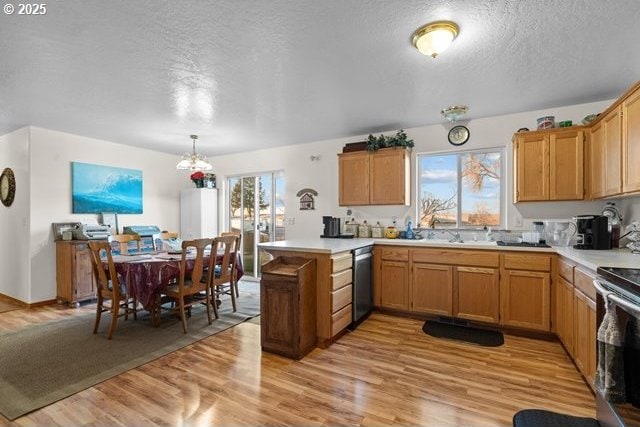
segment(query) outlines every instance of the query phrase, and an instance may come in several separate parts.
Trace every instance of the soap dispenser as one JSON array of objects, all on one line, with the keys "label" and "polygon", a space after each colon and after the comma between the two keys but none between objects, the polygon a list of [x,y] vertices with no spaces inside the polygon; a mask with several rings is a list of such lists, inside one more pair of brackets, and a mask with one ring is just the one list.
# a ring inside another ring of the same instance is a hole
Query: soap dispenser
[{"label": "soap dispenser", "polygon": [[406,239],[414,239],[414,233],[412,229],[412,222],[413,221],[409,220],[407,225],[406,234]]}]

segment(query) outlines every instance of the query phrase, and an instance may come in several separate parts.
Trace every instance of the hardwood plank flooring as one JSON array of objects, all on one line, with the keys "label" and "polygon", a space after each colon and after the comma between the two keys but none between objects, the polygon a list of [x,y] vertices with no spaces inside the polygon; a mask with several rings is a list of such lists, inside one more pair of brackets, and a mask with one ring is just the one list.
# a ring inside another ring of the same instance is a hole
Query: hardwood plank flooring
[{"label": "hardwood plank flooring", "polygon": [[[558,342],[543,341],[507,335],[502,347],[482,347],[433,338],[422,333],[422,321],[375,313],[355,331],[347,334],[326,350],[316,349],[299,362],[260,351],[260,326],[253,323],[244,323],[113,378],[14,421],[14,425],[104,426],[191,425],[343,425],[510,426],[514,412],[526,408],[541,408],[581,416],[595,417],[594,398],[575,367]],[[0,313],[0,331],[15,330],[31,325],[93,312],[94,306],[71,309],[49,306]],[[0,425],[11,424],[0,418]]]}]

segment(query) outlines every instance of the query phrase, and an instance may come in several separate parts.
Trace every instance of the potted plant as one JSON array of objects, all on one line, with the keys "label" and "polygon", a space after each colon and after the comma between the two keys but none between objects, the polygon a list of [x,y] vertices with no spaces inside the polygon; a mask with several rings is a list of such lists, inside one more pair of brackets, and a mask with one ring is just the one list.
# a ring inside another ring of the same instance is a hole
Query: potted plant
[{"label": "potted plant", "polygon": [[203,188],[204,186],[204,177],[205,177],[204,173],[200,171],[196,171],[190,175],[190,179],[193,181],[196,186],[196,188]]},{"label": "potted plant", "polygon": [[403,147],[407,149],[414,147],[414,143],[413,140],[407,138],[407,136],[403,129],[400,129],[395,136],[386,136],[382,135],[375,137],[371,134],[369,135],[367,143],[367,151],[376,151],[381,148],[396,147]]}]

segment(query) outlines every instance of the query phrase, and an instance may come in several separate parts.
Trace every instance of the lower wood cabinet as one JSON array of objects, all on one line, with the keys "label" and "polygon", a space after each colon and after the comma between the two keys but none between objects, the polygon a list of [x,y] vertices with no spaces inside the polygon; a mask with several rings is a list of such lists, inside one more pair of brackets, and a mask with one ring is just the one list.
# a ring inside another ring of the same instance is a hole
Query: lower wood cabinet
[{"label": "lower wood cabinet", "polygon": [[556,297],[555,308],[555,323],[556,333],[569,354],[573,356],[574,352],[574,286],[562,277],[557,277],[555,288]]},{"label": "lower wood cabinet", "polygon": [[468,267],[460,266],[455,268],[455,276],[453,316],[469,320],[495,323],[499,323],[499,270],[495,268]]},{"label": "lower wood cabinet", "polygon": [[381,307],[402,310],[409,310],[409,263],[404,261],[394,261],[382,260],[379,271],[380,275],[380,289]]},{"label": "lower wood cabinet", "polygon": [[575,327],[575,344],[573,356],[575,363],[590,384],[593,385],[593,383],[596,367],[596,305],[594,301],[589,298],[578,289],[574,289]]},{"label": "lower wood cabinet", "polygon": [[66,303],[77,307],[81,301],[88,300],[96,298],[96,287],[91,258],[87,241],[56,241],[56,271],[57,299],[59,303]]},{"label": "lower wood cabinet", "polygon": [[451,266],[420,263],[414,263],[412,273],[410,300],[410,307],[411,311],[447,316],[453,316],[453,267]]},{"label": "lower wood cabinet", "polygon": [[550,273],[546,272],[536,271],[504,270],[500,289],[501,311],[501,324],[509,326],[545,331],[550,331]]}]

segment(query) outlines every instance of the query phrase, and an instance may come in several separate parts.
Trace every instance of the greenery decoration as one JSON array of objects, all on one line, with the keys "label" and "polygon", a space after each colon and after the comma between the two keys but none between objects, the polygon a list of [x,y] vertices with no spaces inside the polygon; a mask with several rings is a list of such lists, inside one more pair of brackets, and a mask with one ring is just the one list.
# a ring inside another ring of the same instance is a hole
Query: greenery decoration
[{"label": "greenery decoration", "polygon": [[367,147],[367,151],[375,151],[381,148],[395,147],[399,147],[410,148],[414,147],[414,143],[412,139],[407,139],[407,136],[403,129],[400,129],[395,136],[387,136],[381,135],[376,137],[371,134],[368,136]]}]

